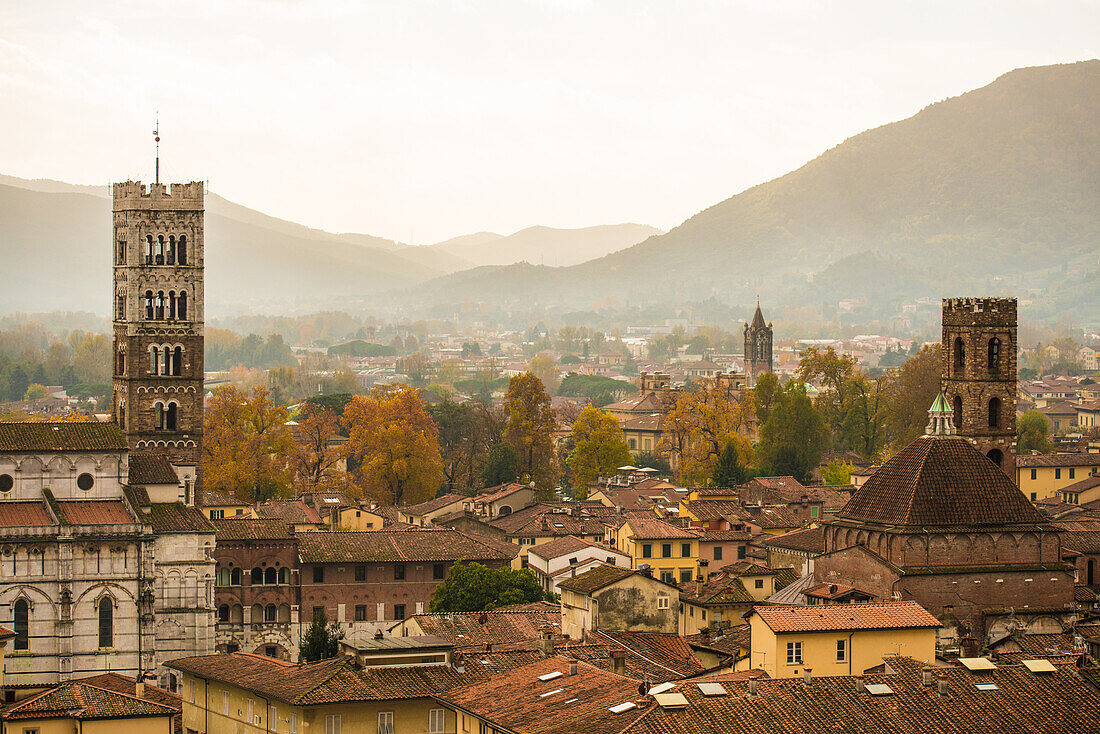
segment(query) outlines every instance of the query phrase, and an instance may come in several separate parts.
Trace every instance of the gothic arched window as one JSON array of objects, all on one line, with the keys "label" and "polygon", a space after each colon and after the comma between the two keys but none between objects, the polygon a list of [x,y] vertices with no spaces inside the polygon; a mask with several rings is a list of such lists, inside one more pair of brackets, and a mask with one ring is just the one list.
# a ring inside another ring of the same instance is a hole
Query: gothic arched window
[{"label": "gothic arched window", "polygon": [[263,570],[258,567],[251,569],[251,585],[261,585],[263,582]]},{"label": "gothic arched window", "polygon": [[1000,426],[1001,401],[997,396],[990,399],[988,406],[988,426],[992,428],[996,428]]},{"label": "gothic arched window", "polygon": [[277,570],[273,567],[269,567],[264,570],[264,583],[266,584],[273,585],[277,584]]},{"label": "gothic arched window", "polygon": [[29,650],[29,605],[26,599],[18,599],[14,605],[14,629],[15,633],[14,650]]},{"label": "gothic arched window", "polygon": [[116,298],[116,320],[121,321],[125,319],[125,306],[126,300],[124,295],[118,295]]},{"label": "gothic arched window", "polygon": [[125,351],[119,350],[117,357],[117,372],[120,376],[125,374]]},{"label": "gothic arched window", "polygon": [[953,421],[956,429],[962,429],[963,413],[963,403],[961,395],[956,395],[953,400]]},{"label": "gothic arched window", "polygon": [[278,584],[290,584],[290,573],[289,568],[285,567],[279,568],[278,577]]},{"label": "gothic arched window", "polygon": [[965,366],[965,349],[963,341],[961,337],[956,337],[953,344],[953,354],[954,368],[957,372],[961,372]]},{"label": "gothic arched window", "polygon": [[240,568],[235,567],[230,570],[230,585],[237,586],[242,585],[242,572]]},{"label": "gothic arched window", "polygon": [[988,343],[988,369],[990,373],[994,375],[999,373],[1000,369],[1000,360],[1001,340],[997,337],[992,337]]},{"label": "gothic arched window", "polygon": [[229,605],[224,604],[218,607],[218,622],[228,623],[230,619],[230,609]]},{"label": "gothic arched window", "polygon": [[99,625],[99,648],[109,648],[113,647],[113,630],[114,612],[113,603],[110,598],[106,597],[100,600],[98,613]]},{"label": "gothic arched window", "polygon": [[216,584],[220,586],[228,586],[230,583],[230,573],[229,569],[225,567],[220,567],[216,573]]},{"label": "gothic arched window", "polygon": [[167,406],[165,426],[167,431],[173,431],[177,430],[177,409],[178,407],[176,403],[172,402]]},{"label": "gothic arched window", "polygon": [[273,604],[269,604],[264,607],[264,622],[275,622],[277,618],[277,607]]},{"label": "gothic arched window", "polygon": [[178,250],[177,255],[177,264],[182,265],[186,265],[186,235],[180,235],[177,245]]}]

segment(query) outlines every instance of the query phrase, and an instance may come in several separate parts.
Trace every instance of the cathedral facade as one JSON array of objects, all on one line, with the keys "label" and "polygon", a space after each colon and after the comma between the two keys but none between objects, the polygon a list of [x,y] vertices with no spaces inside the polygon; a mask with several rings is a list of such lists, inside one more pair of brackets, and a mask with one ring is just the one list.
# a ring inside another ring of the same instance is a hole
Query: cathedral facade
[{"label": "cathedral facade", "polygon": [[214,527],[193,504],[201,475],[203,389],[203,184],[126,183],[114,185],[112,255],[114,264],[112,421],[105,423],[0,423],[0,623],[16,633],[6,663],[8,684],[38,686],[111,670],[132,676],[155,676],[162,685],[172,685],[163,663],[177,657],[214,652]]}]

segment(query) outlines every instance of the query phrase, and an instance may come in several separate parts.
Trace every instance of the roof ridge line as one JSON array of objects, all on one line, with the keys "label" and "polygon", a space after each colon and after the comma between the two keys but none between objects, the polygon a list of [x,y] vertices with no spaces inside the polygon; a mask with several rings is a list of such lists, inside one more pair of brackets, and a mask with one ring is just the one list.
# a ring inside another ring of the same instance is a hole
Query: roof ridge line
[{"label": "roof ridge line", "polygon": [[928,458],[932,448],[935,444],[933,440],[925,441],[921,458],[915,480],[914,491],[910,494],[904,518],[902,519],[902,523],[907,524],[911,524],[911,517],[913,505],[916,497],[917,490],[921,485],[921,479],[924,470],[928,462]]}]

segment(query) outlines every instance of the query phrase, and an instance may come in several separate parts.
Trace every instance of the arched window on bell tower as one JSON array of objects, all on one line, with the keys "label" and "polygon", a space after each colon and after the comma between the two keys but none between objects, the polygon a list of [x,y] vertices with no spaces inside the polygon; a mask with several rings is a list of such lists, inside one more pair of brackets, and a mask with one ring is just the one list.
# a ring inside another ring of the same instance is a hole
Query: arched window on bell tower
[{"label": "arched window on bell tower", "polygon": [[163,403],[158,401],[154,405],[154,430],[164,430],[165,424],[165,408]]},{"label": "arched window on bell tower", "polygon": [[953,344],[953,361],[956,374],[961,374],[965,367],[965,350],[964,343],[961,337],[955,337]]},{"label": "arched window on bell tower", "polygon": [[163,235],[157,237],[157,247],[155,264],[159,265],[163,265],[165,261],[165,243]]},{"label": "arched window on bell tower", "polygon": [[955,395],[953,399],[953,422],[956,429],[961,429],[963,425],[963,401],[961,395]]},{"label": "arched window on bell tower", "polygon": [[168,241],[168,245],[166,253],[166,264],[171,265],[175,264],[176,254],[176,239],[174,235],[169,235]]},{"label": "arched window on bell tower", "polygon": [[172,369],[171,374],[175,376],[182,376],[182,347],[176,346],[173,351],[172,356]]},{"label": "arched window on bell tower", "polygon": [[145,320],[153,320],[154,314],[153,292],[150,290],[145,291]]},{"label": "arched window on bell tower", "polygon": [[177,245],[178,250],[177,255],[177,264],[182,265],[187,265],[186,235],[180,235]]},{"label": "arched window on bell tower", "polygon": [[157,294],[156,299],[155,320],[164,320],[165,314],[165,297],[163,291],[158,291]]},{"label": "arched window on bell tower", "polygon": [[165,414],[165,429],[169,431],[173,431],[177,430],[177,411],[178,405],[174,402],[170,402],[167,407]]},{"label": "arched window on bell tower", "polygon": [[988,405],[988,426],[991,428],[996,428],[1000,427],[1001,400],[997,397],[990,398]]},{"label": "arched window on bell tower", "polygon": [[159,366],[159,347],[153,346],[150,352],[150,364],[149,375],[157,375]]},{"label": "arched window on bell tower", "polygon": [[1001,340],[997,337],[992,337],[988,343],[988,370],[991,375],[996,375],[1000,373]]},{"label": "arched window on bell tower", "polygon": [[152,235],[146,235],[145,252],[145,263],[149,265],[153,264],[154,258],[153,240]]},{"label": "arched window on bell tower", "polygon": [[186,291],[181,291],[178,296],[177,309],[177,318],[181,320],[187,320],[187,295]]}]

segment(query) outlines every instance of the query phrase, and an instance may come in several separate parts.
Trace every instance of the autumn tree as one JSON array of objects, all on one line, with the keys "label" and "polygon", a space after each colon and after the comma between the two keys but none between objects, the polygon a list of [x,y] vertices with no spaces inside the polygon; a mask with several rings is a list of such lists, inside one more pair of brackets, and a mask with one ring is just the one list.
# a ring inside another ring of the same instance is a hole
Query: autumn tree
[{"label": "autumn tree", "polygon": [[850,484],[850,478],[851,472],[854,467],[850,464],[838,458],[834,458],[822,469],[822,479],[825,484],[831,486],[846,486]]},{"label": "autumn tree", "polygon": [[746,465],[752,455],[752,447],[746,437],[753,414],[753,395],[748,392],[739,395],[728,390],[720,384],[712,384],[695,391],[687,391],[679,396],[674,407],[665,417],[663,447],[678,458],[677,480],[686,485],[701,485],[712,479],[721,454],[727,444],[734,444],[742,465]]},{"label": "autumn tree", "polygon": [[768,418],[760,429],[760,441],[757,447],[757,461],[761,471],[776,476],[790,475],[801,481],[808,481],[814,469],[819,463],[829,443],[829,433],[820,413],[806,393],[805,384],[793,379],[776,394],[776,399]]},{"label": "autumn tree", "polygon": [[368,396],[355,396],[345,408],[342,421],[349,437],[347,452],[357,463],[357,482],[364,490],[380,502],[397,505],[414,504],[434,497],[443,482],[443,466],[438,440],[438,430],[417,390],[406,384],[375,386]]},{"label": "autumn tree", "polygon": [[879,458],[887,440],[886,416],[888,378],[884,376],[877,379],[871,379],[860,372],[841,385],[841,423],[839,428],[842,447],[853,449],[866,459],[873,460]]},{"label": "autumn tree", "polygon": [[287,457],[293,453],[293,440],[286,424],[288,417],[286,408],[274,403],[266,387],[260,386],[247,393],[232,385],[217,387],[204,414],[203,479],[205,487],[232,493],[245,502],[263,501],[289,494],[291,483],[291,472],[287,465]]},{"label": "autumn tree", "polygon": [[528,366],[528,371],[536,376],[548,391],[556,391],[561,381],[559,369],[550,355],[546,354],[540,354],[532,358]]},{"label": "autumn tree", "polygon": [[923,345],[918,353],[907,360],[891,375],[888,385],[885,407],[885,420],[893,449],[901,449],[923,434],[928,422],[928,411],[941,389],[941,344]]},{"label": "autumn tree", "polygon": [[844,388],[847,383],[859,374],[858,362],[853,355],[839,354],[830,346],[822,350],[815,347],[809,347],[802,354],[795,375],[797,381],[821,386],[820,392],[814,402],[833,436],[841,437],[845,417]]},{"label": "autumn tree", "polygon": [[598,477],[614,473],[617,468],[630,463],[632,459],[630,451],[617,419],[600,411],[590,404],[581,413],[573,425],[571,435],[573,447],[566,460],[569,467],[574,488],[583,491],[589,482],[595,481]]},{"label": "autumn tree", "polygon": [[530,371],[510,378],[508,389],[504,398],[504,408],[507,419],[504,437],[515,450],[517,458],[517,471],[524,482],[533,482],[541,495],[546,497],[553,488],[556,478],[552,434],[557,426],[549,395],[540,379]]},{"label": "autumn tree", "polygon": [[346,487],[345,473],[342,468],[346,456],[341,442],[333,442],[332,438],[339,435],[341,428],[339,414],[317,404],[308,402],[302,404],[300,414],[292,430],[294,449],[291,455],[291,466],[299,483],[316,487]]},{"label": "autumn tree", "polygon": [[1053,453],[1054,447],[1049,436],[1051,427],[1048,418],[1038,411],[1030,410],[1021,415],[1017,422],[1017,455],[1027,455],[1035,452],[1042,453]]}]

